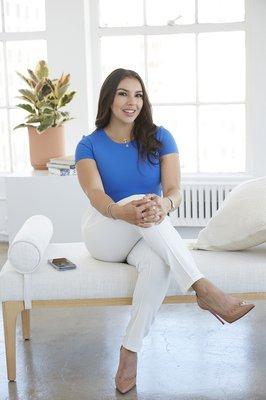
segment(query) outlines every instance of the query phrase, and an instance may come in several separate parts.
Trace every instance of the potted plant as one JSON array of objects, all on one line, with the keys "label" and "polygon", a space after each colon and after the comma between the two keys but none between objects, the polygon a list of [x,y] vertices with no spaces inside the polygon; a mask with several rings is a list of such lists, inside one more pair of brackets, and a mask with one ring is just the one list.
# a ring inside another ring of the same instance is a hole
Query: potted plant
[{"label": "potted plant", "polygon": [[71,120],[70,113],[60,109],[72,100],[76,92],[74,91],[68,91],[70,78],[70,74],[62,74],[59,79],[50,79],[48,66],[45,60],[39,60],[34,71],[27,69],[29,76],[27,77],[18,72],[17,73],[27,84],[29,88],[19,90],[21,96],[16,96],[27,103],[19,104],[16,106],[30,113],[26,117],[25,122],[16,126],[14,129],[28,127],[31,166],[35,169],[47,169],[46,164],[50,158],[65,156],[65,145],[64,128],[63,124],[67,121]]}]

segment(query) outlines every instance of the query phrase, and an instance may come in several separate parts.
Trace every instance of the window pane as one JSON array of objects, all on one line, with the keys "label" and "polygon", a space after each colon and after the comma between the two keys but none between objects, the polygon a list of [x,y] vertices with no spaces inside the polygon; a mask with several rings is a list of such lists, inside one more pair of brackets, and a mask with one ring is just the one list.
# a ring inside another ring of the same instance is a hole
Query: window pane
[{"label": "window pane", "polygon": [[245,18],[245,1],[243,0],[198,0],[198,21],[201,23],[221,23],[228,22],[243,21]]},{"label": "window pane", "polygon": [[144,40],[143,36],[119,36],[115,37],[103,37],[101,40],[101,47],[102,77],[103,81],[109,73],[118,68],[122,68],[135,70],[144,80],[144,74],[145,70],[144,65]]},{"label": "window pane", "polygon": [[13,163],[13,167],[14,171],[18,170],[21,171],[32,168],[30,163],[29,146],[28,132],[27,128],[23,128],[15,130],[12,129],[20,123],[24,121],[24,116],[29,114],[20,109],[9,109],[10,114],[11,132],[12,153]]},{"label": "window pane", "polygon": [[26,83],[16,74],[16,70],[17,71],[27,76],[27,68],[34,70],[36,65],[37,61],[41,59],[47,59],[46,40],[33,40],[29,41],[13,41],[7,42],[7,64],[9,92],[9,101],[12,106],[17,104],[22,101],[14,97],[20,95],[17,89],[25,88],[27,87]]},{"label": "window pane", "polygon": [[197,156],[196,133],[196,106],[153,106],[153,118],[156,125],[163,126],[171,132],[175,138],[178,147],[180,160],[180,165],[183,172],[196,172],[197,168]]},{"label": "window pane", "polygon": [[245,172],[245,158],[246,154],[245,139],[245,105],[212,105],[210,106],[199,106],[199,126],[200,172]]},{"label": "window pane", "polygon": [[174,21],[172,22],[179,25],[186,24],[190,24],[195,23],[195,0],[164,0],[163,2],[159,1],[150,0],[146,0],[146,7],[147,25],[167,25],[169,21]]},{"label": "window pane", "polygon": [[195,34],[179,34],[177,35],[156,35],[148,37],[148,49],[147,53],[148,63],[148,85],[150,98],[152,102],[160,103],[163,102],[190,102],[195,101],[196,97],[195,62]]},{"label": "window pane", "polygon": [[4,43],[0,42],[0,105],[5,105],[6,103],[6,98],[4,73],[4,59],[3,48],[3,44]]},{"label": "window pane", "polygon": [[4,0],[4,7],[5,29],[8,32],[35,31],[45,31],[45,0]]},{"label": "window pane", "polygon": [[0,31],[1,33],[3,29],[2,24],[2,2],[0,2]]},{"label": "window pane", "polygon": [[107,0],[100,0],[99,3],[100,27],[117,27],[138,26],[143,25],[143,0],[136,0],[133,2],[129,0],[117,0],[113,1]]},{"label": "window pane", "polygon": [[7,118],[7,110],[0,109],[0,171],[9,171],[10,169],[10,161],[9,146],[9,142]]},{"label": "window pane", "polygon": [[199,34],[198,42],[199,62],[199,100],[203,102],[206,101],[216,102],[223,101],[245,101],[245,32],[216,32],[214,33],[205,33]]}]

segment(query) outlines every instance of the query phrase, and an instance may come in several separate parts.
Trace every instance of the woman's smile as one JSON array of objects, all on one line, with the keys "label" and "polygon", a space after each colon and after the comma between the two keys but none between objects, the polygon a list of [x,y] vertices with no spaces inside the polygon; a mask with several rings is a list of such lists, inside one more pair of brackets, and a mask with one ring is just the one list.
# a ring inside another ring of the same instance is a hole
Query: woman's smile
[{"label": "woman's smile", "polygon": [[134,116],[135,112],[135,110],[129,109],[123,109],[122,111],[129,117],[130,117]]}]

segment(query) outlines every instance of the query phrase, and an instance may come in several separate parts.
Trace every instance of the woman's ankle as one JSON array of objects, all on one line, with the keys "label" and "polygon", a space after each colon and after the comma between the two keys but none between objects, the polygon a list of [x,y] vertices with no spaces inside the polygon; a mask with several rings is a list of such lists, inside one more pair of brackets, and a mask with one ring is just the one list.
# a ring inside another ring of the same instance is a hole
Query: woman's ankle
[{"label": "woman's ankle", "polygon": [[205,278],[201,278],[193,284],[192,287],[194,289],[198,296],[203,297],[203,298],[209,295],[211,295],[212,298],[214,294],[215,299],[218,295],[218,297],[222,296],[222,298],[225,294],[224,292],[215,286],[212,282]]},{"label": "woman's ankle", "polygon": [[120,350],[122,350],[122,349],[127,351],[125,352],[128,352],[130,354],[136,354],[138,353],[133,351],[129,349],[128,349],[122,345],[121,344]]},{"label": "woman's ankle", "polygon": [[202,296],[206,295],[209,291],[210,286],[210,282],[205,278],[201,278],[195,282],[194,283],[191,287],[192,287],[197,294],[197,295]]}]

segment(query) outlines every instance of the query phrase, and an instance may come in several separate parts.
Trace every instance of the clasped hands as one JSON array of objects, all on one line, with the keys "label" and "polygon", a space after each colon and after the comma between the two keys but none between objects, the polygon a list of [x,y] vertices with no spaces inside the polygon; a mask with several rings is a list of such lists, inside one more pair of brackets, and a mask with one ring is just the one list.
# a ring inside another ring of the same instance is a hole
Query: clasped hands
[{"label": "clasped hands", "polygon": [[168,199],[159,196],[155,194],[146,194],[143,198],[139,200],[135,200],[131,201],[131,204],[136,207],[137,211],[137,221],[136,226],[147,227],[160,224],[163,221],[169,210],[169,204]]}]

